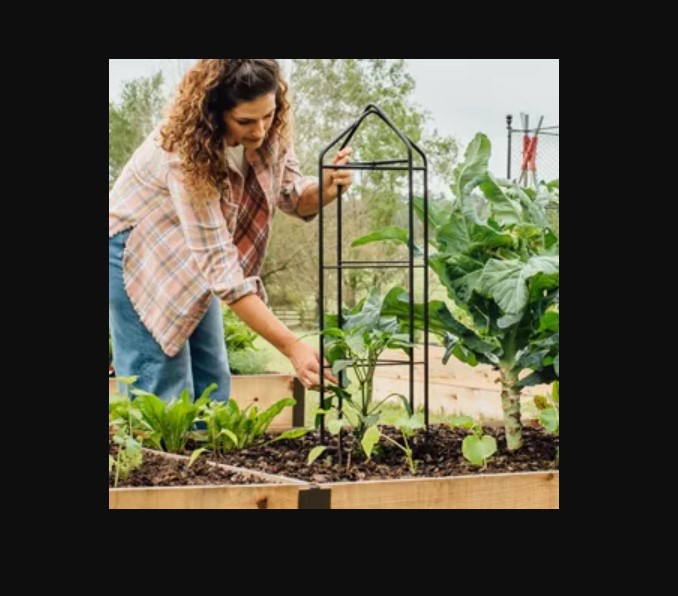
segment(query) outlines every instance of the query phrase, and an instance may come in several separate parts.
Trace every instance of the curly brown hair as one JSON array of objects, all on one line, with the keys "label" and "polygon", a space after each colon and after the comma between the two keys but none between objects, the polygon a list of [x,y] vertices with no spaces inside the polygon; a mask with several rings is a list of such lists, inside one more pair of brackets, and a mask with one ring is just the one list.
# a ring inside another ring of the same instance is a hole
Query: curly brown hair
[{"label": "curly brown hair", "polygon": [[220,191],[227,176],[227,167],[223,149],[223,143],[226,130],[223,114],[240,103],[254,100],[269,93],[276,93],[276,111],[264,145],[270,150],[260,152],[265,161],[275,147],[285,147],[289,140],[289,130],[288,113],[290,108],[287,96],[288,86],[282,78],[278,62],[274,59],[200,59],[185,75],[179,85],[176,98],[169,108],[166,121],[160,130],[162,148],[179,156],[186,184],[194,190],[197,196],[215,191]]}]

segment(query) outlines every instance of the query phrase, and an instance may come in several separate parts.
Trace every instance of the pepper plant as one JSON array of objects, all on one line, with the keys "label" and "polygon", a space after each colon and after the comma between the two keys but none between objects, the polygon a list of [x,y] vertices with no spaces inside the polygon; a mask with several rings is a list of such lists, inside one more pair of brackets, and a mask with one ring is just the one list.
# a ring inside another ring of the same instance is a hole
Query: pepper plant
[{"label": "pepper plant", "polygon": [[[403,395],[394,393],[377,400],[374,399],[373,388],[375,370],[380,356],[385,349],[403,349],[407,354],[412,347],[407,333],[403,333],[396,316],[382,317],[383,298],[376,289],[352,309],[346,311],[342,317],[342,327],[338,326],[338,316],[333,314],[325,315],[325,327],[324,332],[325,354],[335,376],[342,375],[342,386],[328,385],[329,396],[325,399],[324,408],[328,408],[340,402],[348,406],[356,418],[356,436],[361,441],[368,428],[376,424],[379,417],[379,408],[391,397],[398,397],[409,411],[409,403]],[[351,380],[346,374],[346,370],[352,370],[358,386],[350,390]]]}]

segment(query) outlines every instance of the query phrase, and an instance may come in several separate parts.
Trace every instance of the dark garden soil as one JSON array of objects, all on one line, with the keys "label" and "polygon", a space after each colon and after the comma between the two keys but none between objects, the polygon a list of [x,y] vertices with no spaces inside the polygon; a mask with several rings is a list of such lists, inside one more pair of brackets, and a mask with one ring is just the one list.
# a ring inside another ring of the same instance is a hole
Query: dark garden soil
[{"label": "dark garden soil", "polygon": [[[169,459],[161,455],[144,451],[142,467],[131,472],[129,477],[124,481],[120,478],[116,488],[133,487],[178,486],[199,485],[250,484],[271,482],[236,472],[230,472],[209,464],[201,457],[189,468],[186,461],[182,460]],[[109,488],[113,488],[115,470],[109,473]],[[115,457],[115,447],[109,447],[109,453]]]},{"label": "dark garden soil", "polygon": [[[343,438],[345,454],[339,466],[336,449],[337,437],[329,436],[329,444],[334,450],[325,452],[309,467],[306,462],[311,449],[319,444],[317,432],[295,440],[284,440],[271,444],[228,453],[217,458],[219,462],[318,483],[330,482],[406,478],[412,476],[403,451],[382,439],[373,452],[371,461],[365,461],[363,452],[355,448],[357,444],[352,434]],[[413,449],[413,458],[418,461],[414,477],[437,477],[458,475],[539,471],[559,469],[555,462],[559,438],[545,433],[542,429],[525,427],[523,431],[523,448],[513,453],[507,452],[504,428],[486,428],[485,433],[493,435],[497,441],[498,450],[488,461],[484,471],[471,464],[462,456],[462,442],[467,433],[458,429],[451,429],[446,425],[431,425],[429,441],[425,440],[424,431],[419,431],[416,437],[408,440]],[[394,427],[381,427],[382,432],[402,443],[402,436]],[[351,450],[350,463],[347,457]]]}]

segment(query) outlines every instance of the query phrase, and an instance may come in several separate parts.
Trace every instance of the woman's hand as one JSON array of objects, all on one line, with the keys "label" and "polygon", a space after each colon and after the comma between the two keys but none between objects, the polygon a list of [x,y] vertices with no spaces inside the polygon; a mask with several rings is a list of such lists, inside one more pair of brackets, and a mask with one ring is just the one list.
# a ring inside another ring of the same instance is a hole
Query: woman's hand
[{"label": "woman's hand", "polygon": [[[319,362],[321,357],[316,349],[297,339],[292,345],[287,348],[286,354],[293,365],[299,379],[306,389],[310,389],[319,386],[320,380],[319,376],[320,370]],[[324,374],[325,378],[332,383],[339,384],[338,379],[332,374],[331,369],[326,368]],[[325,359],[325,366],[329,366]]]},{"label": "woman's hand", "polygon": [[[327,197],[333,200],[338,196],[338,186],[341,185],[344,192],[349,188],[353,181],[353,175],[351,170],[344,169],[338,170],[325,170],[323,176],[324,176],[323,185]],[[336,154],[331,163],[340,165],[347,163],[352,152],[352,148],[346,147]]]}]

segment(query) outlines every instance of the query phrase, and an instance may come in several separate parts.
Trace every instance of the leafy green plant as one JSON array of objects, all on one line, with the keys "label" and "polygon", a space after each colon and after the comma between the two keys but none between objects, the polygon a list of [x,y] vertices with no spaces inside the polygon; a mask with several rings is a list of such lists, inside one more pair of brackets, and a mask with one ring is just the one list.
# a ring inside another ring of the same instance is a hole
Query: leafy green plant
[{"label": "leafy green plant", "polygon": [[481,424],[476,422],[471,418],[467,416],[454,416],[450,425],[453,428],[458,427],[468,429],[473,433],[464,438],[462,442],[462,453],[464,457],[474,465],[480,466],[484,470],[488,458],[492,456],[497,450],[496,440],[492,436],[484,434],[483,429]]},{"label": "leafy green plant", "polygon": [[260,351],[250,351],[230,352],[229,350],[228,357],[230,370],[233,374],[246,375],[251,375],[260,374],[266,372],[267,367],[270,357],[266,352]]},{"label": "leafy green plant", "polygon": [[[346,311],[342,317],[342,327],[338,328],[338,315],[326,315],[324,333],[325,354],[334,374],[340,375],[343,381],[341,386],[331,385],[327,388],[330,394],[324,401],[323,410],[333,407],[336,398],[337,407],[341,403],[348,405],[356,417],[356,432],[358,439],[362,440],[366,430],[377,422],[381,405],[393,396],[402,400],[404,406],[409,412],[409,403],[405,397],[400,394],[391,394],[376,402],[373,397],[373,381],[378,360],[383,351],[388,348],[403,349],[407,354],[413,345],[409,340],[409,335],[401,332],[398,321],[395,316],[385,317],[381,315],[383,299],[375,289],[352,309]],[[354,391],[347,390],[351,383],[345,373],[346,369],[351,369],[359,387]]]},{"label": "leafy green plant", "polygon": [[[491,148],[489,138],[479,132],[468,146],[464,162],[455,167],[455,182],[451,188],[456,200],[439,204],[431,202],[428,207],[430,242],[434,247],[428,263],[447,290],[448,296],[464,315],[463,320],[454,316],[444,301],[430,300],[428,307],[429,330],[440,337],[446,349],[443,363],[453,356],[473,366],[479,362],[492,365],[498,370],[508,449],[514,450],[522,447],[522,426],[520,418],[520,395],[522,387],[529,384],[550,382],[559,376],[559,241],[549,224],[545,208],[557,202],[558,181],[542,184],[536,191],[497,179],[487,169]],[[393,288],[384,299],[383,315],[396,315],[401,322],[409,318],[407,293],[401,288]],[[391,227],[357,239],[351,246],[386,240],[409,244],[408,231]],[[416,326],[424,327],[424,304],[415,307]],[[424,216],[423,200],[417,199],[415,209],[421,220]],[[526,379],[518,380],[523,370],[534,371]]]},{"label": "leafy green plant", "polygon": [[400,417],[395,423],[396,428],[400,429],[403,439],[403,444],[382,433],[380,433],[383,438],[403,451],[409,466],[411,473],[415,475],[416,469],[416,461],[413,459],[412,450],[407,439],[408,437],[412,437],[416,434],[416,430],[424,427],[423,421],[420,414],[416,414],[406,417]]},{"label": "leafy green plant", "polygon": [[116,458],[113,458],[109,453],[109,473],[115,468],[114,488],[118,486],[119,479],[126,480],[131,472],[142,465],[142,458],[141,443],[128,433],[126,427],[119,427],[113,436],[113,442],[118,446]]},{"label": "leafy green plant", "polygon": [[[367,459],[369,461],[373,450],[380,438],[381,434],[376,424],[366,428],[360,438],[359,444]],[[347,420],[342,418],[331,420],[328,424],[328,429],[331,434],[338,436],[347,425]],[[311,450],[307,459],[307,464],[310,465],[329,447],[322,445],[315,447]],[[338,453],[338,465],[343,465],[343,451],[340,446],[337,451]],[[351,452],[349,451],[347,459],[346,470],[350,469],[351,465]]]},{"label": "leafy green plant", "polygon": [[538,395],[534,397],[534,402],[539,411],[540,418],[540,422],[545,429],[550,433],[559,436],[559,381],[555,381],[552,386],[552,392],[550,396]]},{"label": "leafy green plant", "polygon": [[270,358],[268,354],[259,350],[255,345],[258,336],[228,308],[224,308],[222,318],[223,322],[224,338],[227,350],[231,372],[235,374],[258,374],[265,372],[267,364]]},{"label": "leafy green plant", "polygon": [[155,395],[138,389],[132,389],[132,393],[137,396],[134,403],[141,413],[145,422],[149,425],[152,432],[149,441],[158,449],[174,453],[184,452],[189,436],[189,432],[198,418],[198,414],[209,401],[209,396],[218,386],[212,383],[195,402],[191,402],[191,398],[188,390],[184,390],[178,398],[165,402]]},{"label": "leafy green plant", "polygon": [[[552,392],[550,396],[538,395],[534,397],[534,403],[539,411],[539,418],[540,422],[546,431],[559,437],[559,381],[554,381],[552,388]],[[559,447],[557,447],[556,454],[556,462],[559,463]]]},{"label": "leafy green plant", "polygon": [[225,343],[230,352],[236,352],[246,350],[255,350],[255,342],[258,336],[245,323],[241,321],[233,311],[228,308],[223,309],[222,317]]},{"label": "leafy green plant", "polygon": [[[233,398],[226,403],[213,401],[201,404],[200,411],[200,419],[206,423],[207,428],[205,438],[208,447],[217,453],[246,448],[256,443],[258,439],[264,435],[274,418],[286,407],[295,405],[297,401],[292,398],[285,398],[276,402],[261,413],[256,406],[250,405],[241,410]],[[291,438],[297,438],[307,433],[309,429],[293,429],[280,434],[270,442]]]},{"label": "leafy green plant", "polygon": [[[115,393],[109,396],[109,436],[117,447],[117,453],[114,459],[109,453],[109,473],[115,468],[114,487],[118,485],[119,479],[127,479],[131,471],[141,466],[142,461],[141,442],[140,437],[146,436],[149,427],[143,419],[141,413],[129,399],[129,394]],[[122,379],[131,384],[137,377]]]}]

